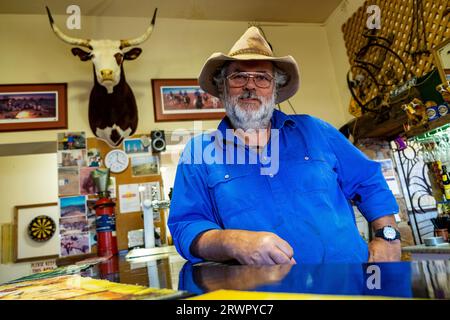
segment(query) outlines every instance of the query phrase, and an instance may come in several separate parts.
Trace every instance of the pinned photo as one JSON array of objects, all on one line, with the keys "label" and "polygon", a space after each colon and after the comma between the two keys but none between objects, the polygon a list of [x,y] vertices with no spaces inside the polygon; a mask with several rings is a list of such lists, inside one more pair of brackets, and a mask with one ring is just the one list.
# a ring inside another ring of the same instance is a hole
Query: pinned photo
[{"label": "pinned photo", "polygon": [[157,156],[149,155],[140,155],[138,156],[132,156],[131,159],[132,172],[132,176],[136,177],[140,176],[157,175],[160,173],[159,166],[159,160]]},{"label": "pinned photo", "polygon": [[58,169],[58,196],[64,196],[79,195],[79,167],[63,167]]},{"label": "pinned photo", "polygon": [[134,138],[132,139],[126,139],[123,141],[123,145],[124,151],[128,154],[147,153],[149,152],[149,145],[145,146],[143,143],[142,139],[138,138]]},{"label": "pinned photo", "polygon": [[90,249],[89,234],[88,232],[84,233],[73,234],[61,236],[61,247],[60,245],[61,252],[61,256],[63,257],[67,256],[85,254],[90,253]]},{"label": "pinned photo", "polygon": [[77,215],[79,216],[71,216],[63,218],[60,219],[60,234],[62,235],[75,234],[89,231],[89,227],[87,217],[82,215]]},{"label": "pinned photo", "polygon": [[58,151],[63,150],[84,149],[86,149],[86,137],[85,132],[64,132],[62,133],[58,133],[57,136]]},{"label": "pinned photo", "polygon": [[64,197],[59,199],[60,205],[61,218],[67,217],[80,216],[80,215],[85,217],[87,216],[86,211],[86,197],[84,196],[75,196],[73,197]]},{"label": "pinned photo", "polygon": [[80,168],[80,194],[85,195],[93,195],[97,193],[98,191],[93,178],[92,179],[91,172],[93,171],[97,168],[95,167],[82,167],[84,168]]},{"label": "pinned photo", "polygon": [[57,155],[58,161],[58,167],[72,167],[77,166],[79,167],[86,166],[86,151],[84,150],[67,150],[65,151],[58,151]]}]

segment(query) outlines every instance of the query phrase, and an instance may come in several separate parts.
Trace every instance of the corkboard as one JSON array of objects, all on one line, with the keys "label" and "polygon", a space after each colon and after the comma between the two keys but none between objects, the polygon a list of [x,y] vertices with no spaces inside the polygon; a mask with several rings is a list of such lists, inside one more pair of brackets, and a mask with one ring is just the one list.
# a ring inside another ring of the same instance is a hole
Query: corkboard
[{"label": "corkboard", "polygon": [[[342,27],[346,49],[350,65],[354,65],[354,59],[357,52],[367,43],[367,39],[361,35],[367,30],[366,21],[372,15],[366,12],[369,5],[378,5],[381,11],[381,28],[376,35],[387,37],[391,31],[394,35],[394,43],[389,47],[402,58],[406,65],[406,69],[417,77],[422,77],[434,68],[433,54],[417,56],[416,61],[408,51],[413,51],[417,46],[419,40],[415,39],[414,40],[412,49],[408,49],[410,34],[414,32],[413,19],[413,0],[392,0],[388,1],[382,0],[371,0],[365,2],[347,21]],[[447,9],[448,4],[448,0],[422,0],[423,12],[423,19],[425,23],[425,32],[427,45],[427,49],[431,51],[442,42],[450,38],[450,14],[444,15]],[[393,67],[399,74],[404,74],[403,68],[400,62],[392,56],[383,65],[380,74],[385,74],[389,67]],[[368,60],[372,62],[376,60],[376,50],[367,56]],[[371,98],[376,97],[377,90],[372,90],[370,94]],[[408,80],[413,76],[408,76]]]},{"label": "corkboard", "polygon": [[[118,246],[119,250],[128,250],[128,232],[132,230],[143,229],[143,222],[142,211],[122,214],[119,211],[120,205],[120,201],[117,197],[117,201],[115,209],[116,215],[116,226]],[[131,162],[126,170],[117,174],[111,173],[111,177],[116,177],[116,194],[118,198],[118,187],[122,184],[134,184],[154,182],[159,181],[162,195],[163,183],[161,175],[157,175],[138,177],[132,177]],[[87,150],[94,148],[98,149],[101,155],[102,160],[104,161],[106,154],[113,149],[104,142],[96,138],[87,138]],[[160,221],[155,221],[155,228],[159,227],[161,231],[161,243],[166,245],[166,228],[165,224],[166,218],[166,214],[165,210],[160,210]],[[123,149],[123,145],[121,143],[116,149]],[[139,138],[141,135],[135,135],[129,138]]]}]

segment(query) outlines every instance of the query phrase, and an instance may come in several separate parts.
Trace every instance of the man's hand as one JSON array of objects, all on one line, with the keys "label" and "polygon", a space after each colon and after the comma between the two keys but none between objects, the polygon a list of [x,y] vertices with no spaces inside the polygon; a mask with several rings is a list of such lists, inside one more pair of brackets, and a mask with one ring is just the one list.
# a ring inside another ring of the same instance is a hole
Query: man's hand
[{"label": "man's hand", "polygon": [[230,249],[231,255],[242,264],[255,265],[291,264],[295,264],[296,263],[293,257],[293,249],[287,242],[279,237],[275,234],[270,232],[259,232],[243,231],[243,230],[236,234],[234,239],[232,239]]},{"label": "man's hand", "polygon": [[376,238],[369,243],[369,258],[368,262],[391,262],[400,261],[401,257],[401,245],[400,240],[391,241],[387,241],[381,238]]},{"label": "man's hand", "polygon": [[295,264],[295,260],[293,257],[293,249],[287,242],[271,232],[258,232],[242,230],[209,230],[200,235],[193,244],[191,248],[192,253],[197,256],[207,260],[218,261],[225,261],[235,259],[241,264],[256,265]]}]

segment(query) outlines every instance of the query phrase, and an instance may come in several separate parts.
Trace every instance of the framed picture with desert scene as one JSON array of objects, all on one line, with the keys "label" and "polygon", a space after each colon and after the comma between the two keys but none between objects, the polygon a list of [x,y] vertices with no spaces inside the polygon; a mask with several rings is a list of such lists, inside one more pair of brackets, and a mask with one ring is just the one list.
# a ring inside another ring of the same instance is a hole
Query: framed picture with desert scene
[{"label": "framed picture with desert scene", "polygon": [[59,210],[58,203],[48,203],[25,205],[15,206],[14,211],[14,262],[20,262],[49,259],[59,257],[60,253],[59,224]]},{"label": "framed picture with desert scene", "polygon": [[55,83],[53,84],[4,84],[0,85],[0,132],[13,131],[41,130],[56,129],[67,129],[67,83]]},{"label": "framed picture with desert scene", "polygon": [[211,120],[223,118],[226,113],[221,101],[217,98],[203,91],[199,85],[197,79],[151,79],[154,109],[155,122],[170,121],[197,120]]}]

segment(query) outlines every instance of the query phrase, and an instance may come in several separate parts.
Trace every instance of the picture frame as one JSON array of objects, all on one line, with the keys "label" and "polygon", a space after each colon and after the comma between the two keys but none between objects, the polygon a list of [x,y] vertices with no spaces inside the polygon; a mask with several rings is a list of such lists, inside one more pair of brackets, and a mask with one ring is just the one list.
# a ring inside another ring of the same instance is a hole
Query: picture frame
[{"label": "picture frame", "polygon": [[67,83],[51,83],[49,84],[4,84],[0,85],[0,132],[15,131],[39,130],[62,129],[67,129],[68,125],[67,114]]},{"label": "picture frame", "polygon": [[432,51],[435,65],[439,72],[440,77],[443,83],[450,80],[450,39],[447,39],[435,47]]},{"label": "picture frame", "polygon": [[200,87],[197,79],[151,79],[153,98],[155,122],[172,121],[201,120],[207,120],[222,119],[225,115],[225,110],[220,100],[216,97],[204,92]]},{"label": "picture frame", "polygon": [[[14,262],[24,262],[50,259],[59,257],[60,251],[59,226],[59,213],[58,202],[48,203],[14,206]],[[39,216],[45,216],[51,218],[55,224],[55,229],[53,234],[48,240],[41,242],[33,240],[29,234],[29,227],[32,221]]]}]

